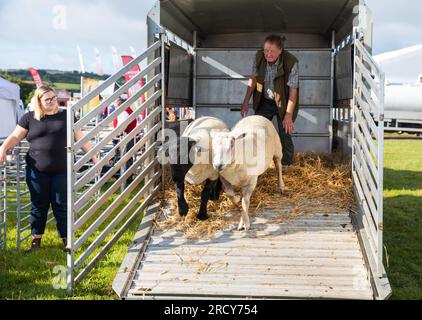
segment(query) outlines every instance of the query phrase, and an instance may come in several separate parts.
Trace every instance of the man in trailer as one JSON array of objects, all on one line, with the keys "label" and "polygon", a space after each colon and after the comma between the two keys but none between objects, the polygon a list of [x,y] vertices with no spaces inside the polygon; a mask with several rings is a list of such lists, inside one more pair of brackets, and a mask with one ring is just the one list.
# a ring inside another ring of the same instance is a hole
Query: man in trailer
[{"label": "man in trailer", "polygon": [[249,108],[249,100],[253,94],[253,106],[255,114],[263,116],[272,121],[273,117],[277,116],[278,130],[283,150],[283,154],[282,165],[291,165],[293,161],[294,145],[291,136],[294,130],[294,122],[297,118],[298,112],[299,77],[298,66],[298,59],[293,55],[284,49],[284,44],[285,38],[277,35],[270,35],[265,38],[263,49],[258,51],[253,62],[252,72],[248,84],[248,88],[242,105],[241,112],[242,117],[247,115]]}]

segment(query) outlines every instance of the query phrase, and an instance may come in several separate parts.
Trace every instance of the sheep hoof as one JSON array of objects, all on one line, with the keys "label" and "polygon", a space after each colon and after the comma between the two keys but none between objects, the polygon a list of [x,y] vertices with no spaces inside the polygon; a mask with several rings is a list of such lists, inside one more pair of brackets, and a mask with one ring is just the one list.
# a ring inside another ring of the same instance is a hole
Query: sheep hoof
[{"label": "sheep hoof", "polygon": [[182,216],[186,216],[188,214],[189,208],[187,204],[181,204],[183,205],[179,205],[179,215]]},{"label": "sheep hoof", "polygon": [[204,214],[199,214],[197,215],[197,219],[201,221],[204,221],[208,219],[208,215],[206,213]]},{"label": "sheep hoof", "polygon": [[281,194],[283,194],[283,189],[282,188],[278,188],[277,192]]},{"label": "sheep hoof", "polygon": [[239,231],[246,231],[250,230],[250,225],[247,225],[242,223],[240,224],[239,225],[237,229]]},{"label": "sheep hoof", "polygon": [[241,231],[246,231],[250,230],[250,227],[242,226],[243,227],[238,227],[238,229],[236,230]]}]

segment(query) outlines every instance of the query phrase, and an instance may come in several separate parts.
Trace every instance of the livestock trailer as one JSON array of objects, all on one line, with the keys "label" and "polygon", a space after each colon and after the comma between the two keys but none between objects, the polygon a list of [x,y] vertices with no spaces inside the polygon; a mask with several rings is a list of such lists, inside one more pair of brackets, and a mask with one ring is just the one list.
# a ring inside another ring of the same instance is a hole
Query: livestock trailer
[{"label": "livestock trailer", "polygon": [[[384,299],[389,297],[391,290],[383,264],[383,119],[384,77],[371,57],[372,25],[370,11],[362,0],[167,0],[157,2],[148,13],[148,49],[68,109],[68,228],[67,287],[69,294],[139,217],[144,217],[113,282],[113,289],[121,299],[200,298],[327,298]],[[299,59],[300,87],[300,109],[293,138],[297,151],[333,152],[333,146],[351,159],[355,209],[329,214],[317,206],[313,215],[299,218],[287,225],[274,223],[270,218],[287,210],[281,203],[279,212],[268,211],[252,218],[252,230],[245,232],[222,230],[208,240],[187,240],[176,230],[157,230],[155,222],[163,211],[155,197],[163,185],[163,169],[158,160],[159,132],[165,125],[165,104],[182,104],[192,108],[196,118],[207,115],[219,117],[231,126],[240,119],[240,108],[245,92],[254,54],[268,33],[282,33],[287,37],[286,48]],[[88,103],[140,63],[143,70],[133,72],[133,77],[87,114],[76,120],[74,116]],[[113,117],[98,120],[101,112],[119,96],[130,91],[129,99],[113,111],[116,117],[130,105],[136,106],[134,112],[114,129],[110,129]],[[135,143],[104,175],[98,176],[98,170],[112,159],[118,148],[124,148],[132,139]],[[122,133],[128,124],[145,112],[146,116],[137,127],[114,144],[113,140]],[[116,179],[115,175],[131,157],[134,163]],[[93,141],[93,149],[85,154],[79,154],[82,147],[89,140]],[[77,142],[73,141],[74,131],[85,130],[85,136]],[[102,153],[98,164],[89,164],[91,156]],[[206,272],[198,272],[197,262],[207,266]],[[121,185],[131,177],[132,181],[121,192]],[[146,79],[145,85],[139,85],[142,78]]]},{"label": "livestock trailer", "polygon": [[[184,238],[181,231],[156,229],[154,222],[161,213],[157,205],[149,208],[113,284],[115,292],[123,299],[220,298],[324,298],[385,299],[392,293],[383,264],[383,205],[383,120],[384,76],[372,59],[372,21],[370,11],[364,2],[356,0],[308,1],[183,0],[158,1],[148,14],[148,37],[149,45],[162,41],[164,92],[169,104],[184,104],[193,108],[195,117],[214,116],[223,119],[231,128],[240,118],[239,111],[245,94],[255,52],[260,48],[266,35],[270,33],[282,33],[287,37],[286,49],[298,58],[300,79],[300,109],[293,138],[297,150],[331,153],[335,147],[352,160],[353,191],[357,202],[354,210],[333,214],[327,214],[315,207],[315,214],[310,217],[299,218],[291,224],[281,226],[273,223],[269,217],[276,212],[267,212],[253,219],[255,231],[239,233],[224,229],[209,239],[195,240]],[[208,266],[206,272],[198,272],[198,263]]]}]

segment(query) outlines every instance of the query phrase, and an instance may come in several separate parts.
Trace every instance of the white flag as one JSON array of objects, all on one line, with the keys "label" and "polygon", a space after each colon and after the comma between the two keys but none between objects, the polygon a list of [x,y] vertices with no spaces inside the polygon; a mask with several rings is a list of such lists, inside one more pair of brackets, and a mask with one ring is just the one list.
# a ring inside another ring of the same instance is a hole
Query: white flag
[{"label": "white flag", "polygon": [[96,59],[96,66],[97,74],[101,76],[104,75],[102,63],[101,56],[99,50],[96,48],[94,48],[95,55]]},{"label": "white flag", "polygon": [[113,62],[114,67],[114,71],[116,72],[120,69],[119,67],[119,63],[118,54],[116,48],[113,46],[111,46]]},{"label": "white flag", "polygon": [[79,58],[80,68],[81,73],[85,73],[85,69],[83,59],[82,53],[79,45],[77,45],[78,54]]}]

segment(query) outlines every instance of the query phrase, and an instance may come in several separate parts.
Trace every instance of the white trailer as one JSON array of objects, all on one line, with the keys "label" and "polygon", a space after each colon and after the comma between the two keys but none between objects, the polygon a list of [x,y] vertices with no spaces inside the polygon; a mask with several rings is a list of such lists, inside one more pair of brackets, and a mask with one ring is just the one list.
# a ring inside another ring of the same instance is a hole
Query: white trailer
[{"label": "white trailer", "polygon": [[384,53],[374,56],[374,60],[384,72],[386,81],[385,94],[384,119],[385,131],[415,133],[419,136],[422,132],[422,75],[420,74],[422,69],[422,46],[421,44],[409,47]]},{"label": "white trailer", "polygon": [[[82,280],[136,219],[142,215],[143,220],[113,283],[114,290],[122,299],[197,298],[326,298],[385,299],[392,293],[383,264],[383,153],[384,77],[371,57],[371,21],[369,11],[362,0],[273,0],[269,1],[235,0],[169,0],[157,2],[148,15],[148,49],[86,96],[68,110],[68,266],[67,281],[69,293]],[[250,72],[251,58],[268,33],[284,33],[287,37],[287,49],[297,55],[300,61],[301,110],[293,137],[298,151],[332,152],[333,141],[352,161],[353,189],[357,206],[353,211],[329,214],[316,208],[312,217],[303,217],[288,225],[279,225],[271,222],[265,214],[253,221],[254,231],[241,233],[223,230],[210,239],[194,241],[184,239],[179,232],[156,230],[154,222],[160,211],[154,199],[163,182],[163,171],[157,160],[157,133],[165,124],[164,98],[189,104],[196,110],[196,116],[209,115],[220,117],[231,125],[240,118],[239,109],[246,87],[244,83]],[[98,115],[113,101],[130,88],[134,89],[130,98],[114,111],[117,116],[147,93],[146,99],[129,117],[110,132],[107,128],[113,119],[109,117],[97,122]],[[75,121],[74,116],[83,106],[144,60],[148,60],[146,67],[81,119]],[[97,170],[112,158],[117,148],[123,146],[135,138],[135,145],[102,177],[97,176]],[[133,120],[145,110],[148,115],[132,132],[126,135],[114,146],[110,143]],[[87,166],[92,155],[108,148],[109,152],[103,155],[98,164]],[[131,157],[135,163],[116,180],[111,179]],[[75,157],[88,139],[94,142],[93,149],[85,155]],[[76,129],[84,129],[87,135],[77,143],[72,138]],[[198,273],[195,259],[209,265],[208,272]],[[122,193],[119,188],[133,173],[135,178]],[[143,76],[148,80],[142,89],[138,84]]]},{"label": "white trailer", "polygon": [[417,133],[419,136],[422,132],[422,84],[415,85],[403,84],[392,84],[385,87],[385,131],[400,132]]}]

